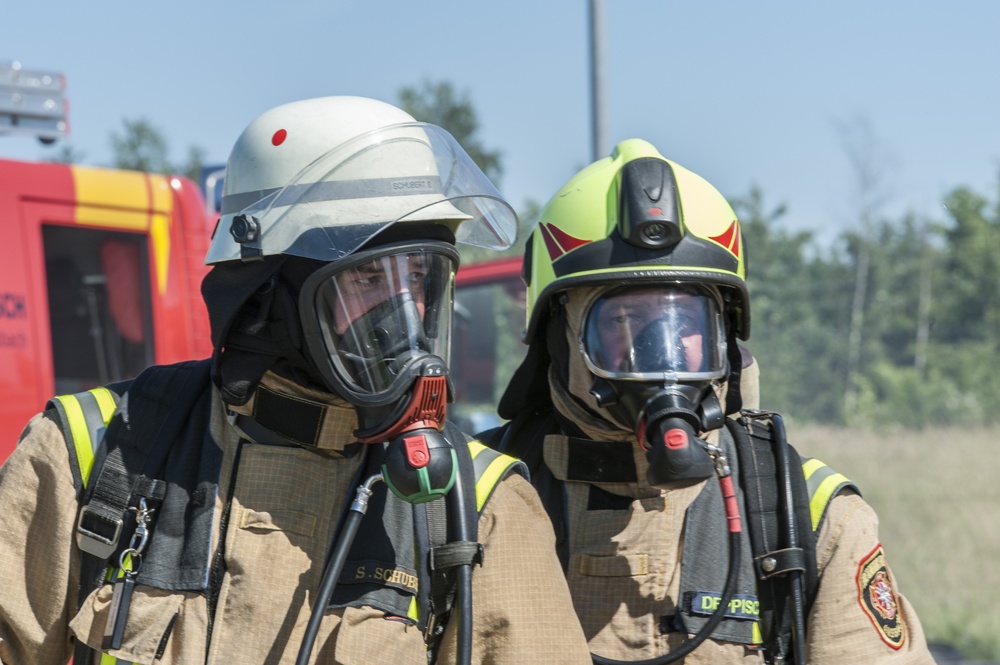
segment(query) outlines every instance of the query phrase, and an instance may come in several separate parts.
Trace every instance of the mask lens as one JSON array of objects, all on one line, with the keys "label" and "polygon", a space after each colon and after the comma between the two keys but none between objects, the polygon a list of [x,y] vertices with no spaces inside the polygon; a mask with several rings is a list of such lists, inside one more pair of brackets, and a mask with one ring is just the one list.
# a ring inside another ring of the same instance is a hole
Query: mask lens
[{"label": "mask lens", "polygon": [[663,378],[686,379],[716,377],[724,371],[724,338],[718,300],[708,289],[668,286],[624,287],[605,292],[595,301],[586,314],[583,339],[588,366],[599,376],[611,378],[658,379]]},{"label": "mask lens", "polygon": [[333,369],[345,383],[358,392],[375,396],[389,391],[411,361],[430,354],[448,361],[452,286],[455,265],[450,257],[430,252],[417,252],[385,256],[333,274],[317,282],[312,300],[322,342]]}]

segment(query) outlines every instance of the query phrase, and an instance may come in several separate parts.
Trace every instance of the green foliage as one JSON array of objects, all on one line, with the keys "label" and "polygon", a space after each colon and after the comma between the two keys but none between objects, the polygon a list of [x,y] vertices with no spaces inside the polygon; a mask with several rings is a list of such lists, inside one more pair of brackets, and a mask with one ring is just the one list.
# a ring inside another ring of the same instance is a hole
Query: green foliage
[{"label": "green foliage", "polygon": [[497,187],[502,173],[502,153],[498,150],[487,150],[478,138],[479,122],[475,109],[467,92],[457,93],[450,82],[445,81],[433,82],[425,79],[419,88],[407,86],[399,91],[399,97],[402,108],[417,120],[440,126],[449,132]]},{"label": "green foliage", "polygon": [[205,155],[204,150],[196,146],[190,146],[186,163],[179,165],[173,163],[168,159],[169,145],[161,132],[148,121],[144,119],[132,120],[124,119],[122,133],[113,132],[110,138],[113,154],[113,167],[152,173],[171,174],[178,173],[198,182]]},{"label": "green foliage", "polygon": [[112,133],[111,142],[114,158],[113,166],[117,168],[156,173],[165,173],[171,170],[167,157],[167,142],[160,132],[144,119],[132,120],[124,119],[122,133]]},{"label": "green foliage", "polygon": [[[784,206],[768,209],[758,188],[732,201],[743,222],[752,315],[752,338],[746,343],[760,362],[762,407],[779,410],[803,421],[876,427],[906,426],[925,427],[944,424],[989,425],[1000,422],[995,406],[1000,400],[1000,374],[993,369],[1000,347],[1000,202],[960,187],[944,197],[945,220],[922,220],[908,214],[899,219],[868,220],[863,233],[844,233],[833,247],[819,248],[808,232],[790,233],[779,228]],[[869,260],[858,366],[850,383],[857,398],[852,412],[844,412],[852,299],[862,253]]]},{"label": "green foliage", "polygon": [[[417,120],[440,126],[451,134],[498,189],[503,171],[501,150],[487,150],[478,137],[479,119],[468,92],[457,92],[450,82],[425,80],[418,86],[406,86],[399,91],[400,106]],[[459,246],[463,265],[513,256],[520,256],[523,251],[523,242],[536,221],[541,205],[536,201],[529,199],[518,212],[519,223],[518,240],[510,249],[499,251],[463,245]]]},{"label": "green foliage", "polygon": [[44,160],[51,163],[74,164],[79,164],[83,162],[85,157],[85,153],[68,144],[63,143],[59,146],[54,155],[51,155]]}]

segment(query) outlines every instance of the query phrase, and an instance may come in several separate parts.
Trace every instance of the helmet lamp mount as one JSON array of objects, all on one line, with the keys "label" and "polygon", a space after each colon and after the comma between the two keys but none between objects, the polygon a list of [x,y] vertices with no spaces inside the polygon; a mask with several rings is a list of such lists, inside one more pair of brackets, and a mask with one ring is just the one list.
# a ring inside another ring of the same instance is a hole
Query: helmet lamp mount
[{"label": "helmet lamp mount", "polygon": [[618,232],[626,242],[641,249],[661,249],[674,246],[682,239],[686,231],[679,211],[676,181],[668,163],[660,159],[650,158],[640,158],[625,164],[620,171]]},{"label": "helmet lamp mount", "polygon": [[229,231],[235,241],[240,247],[240,258],[242,262],[263,260],[263,253],[259,243],[260,237],[260,221],[252,215],[246,214],[241,214],[233,217]]}]

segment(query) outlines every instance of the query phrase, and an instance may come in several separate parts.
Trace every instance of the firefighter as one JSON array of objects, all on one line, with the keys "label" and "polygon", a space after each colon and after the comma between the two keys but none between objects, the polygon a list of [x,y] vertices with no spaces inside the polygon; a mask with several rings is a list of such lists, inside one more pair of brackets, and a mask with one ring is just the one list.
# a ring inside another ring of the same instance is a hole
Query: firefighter
[{"label": "firefighter", "polygon": [[0,471],[0,662],[5,664],[98,663],[428,663],[481,662],[588,662],[589,656],[556,555],[550,522],[517,462],[465,437],[445,421],[452,285],[458,261],[456,241],[500,249],[515,240],[516,218],[508,205],[449,134],[383,102],[357,97],[325,97],[286,104],[263,113],[239,136],[228,161],[222,213],[205,261],[212,267],[201,286],[212,327],[213,358],[148,369],[131,382],[57,398],[27,424],[17,448]]},{"label": "firefighter", "polygon": [[[779,414],[741,408],[741,383],[756,407],[756,365],[737,342],[750,336],[750,314],[740,227],[732,208],[706,180],[665,158],[649,143],[633,138],[574,176],[546,205],[526,247],[522,274],[527,286],[527,354],[500,401],[499,414],[511,422],[481,435],[490,445],[524,459],[556,529],[559,554],[595,662],[690,663],[933,663],[917,615],[897,589],[878,538],[877,517],[848,480],[816,460],[802,459],[788,446]],[[793,506],[782,508],[786,490]]]}]

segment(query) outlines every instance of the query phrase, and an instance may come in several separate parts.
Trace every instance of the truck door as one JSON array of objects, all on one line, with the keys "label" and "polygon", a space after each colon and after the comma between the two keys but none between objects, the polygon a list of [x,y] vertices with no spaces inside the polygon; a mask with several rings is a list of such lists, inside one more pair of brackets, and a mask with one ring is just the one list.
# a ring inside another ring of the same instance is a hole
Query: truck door
[{"label": "truck door", "polygon": [[44,225],[42,231],[55,389],[56,394],[71,393],[134,376],[155,361],[149,278],[147,235],[92,228]]}]

